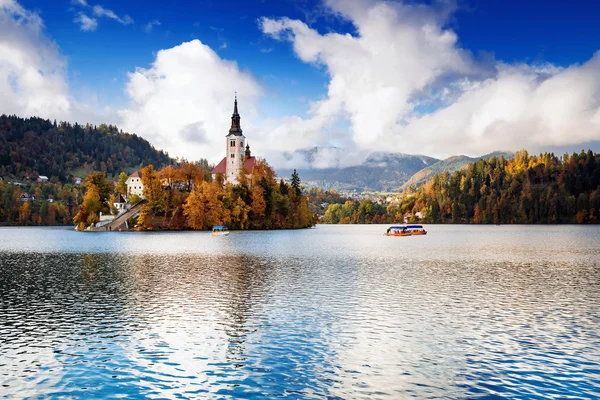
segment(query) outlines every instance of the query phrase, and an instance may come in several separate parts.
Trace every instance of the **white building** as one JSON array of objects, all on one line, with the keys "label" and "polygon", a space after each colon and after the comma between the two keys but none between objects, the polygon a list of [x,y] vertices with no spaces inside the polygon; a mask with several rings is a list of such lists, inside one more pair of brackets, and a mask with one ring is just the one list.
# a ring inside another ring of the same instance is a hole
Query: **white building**
[{"label": "white building", "polygon": [[126,181],[128,195],[136,195],[143,198],[143,186],[141,178],[141,174],[139,172],[135,172],[131,175],[130,175]]},{"label": "white building", "polygon": [[238,110],[237,96],[234,102],[234,110],[231,118],[232,122],[228,135],[226,137],[226,155],[216,167],[211,171],[213,179],[216,179],[217,174],[223,174],[227,182],[236,183],[240,168],[244,167],[248,174],[252,174],[257,159],[251,155],[249,146],[246,142],[246,138],[242,132]]},{"label": "white building", "polygon": [[119,213],[123,212],[126,208],[127,203],[123,196],[119,193],[116,197],[113,203],[113,205],[119,212]]}]

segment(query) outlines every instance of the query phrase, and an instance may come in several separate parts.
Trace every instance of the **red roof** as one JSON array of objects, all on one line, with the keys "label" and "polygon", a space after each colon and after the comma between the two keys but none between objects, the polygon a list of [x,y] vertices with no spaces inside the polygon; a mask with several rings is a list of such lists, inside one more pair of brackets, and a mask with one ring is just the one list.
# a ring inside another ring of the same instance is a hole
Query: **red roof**
[{"label": "red roof", "polygon": [[223,173],[223,174],[226,173],[226,157],[224,157],[221,161],[211,172],[212,174]]},{"label": "red roof", "polygon": [[246,160],[244,162],[244,167],[249,174],[251,174],[253,171],[254,167],[256,164],[256,158],[253,156],[246,158]]},{"label": "red roof", "polygon": [[[253,156],[246,158],[244,162],[244,167],[249,174],[251,174],[257,162],[255,157]],[[225,156],[221,161],[211,172],[213,174],[221,173],[225,174],[226,172],[226,162],[227,160]]]},{"label": "red roof", "polygon": [[140,177],[140,173],[138,171],[134,172],[134,173],[129,176],[131,177]]}]

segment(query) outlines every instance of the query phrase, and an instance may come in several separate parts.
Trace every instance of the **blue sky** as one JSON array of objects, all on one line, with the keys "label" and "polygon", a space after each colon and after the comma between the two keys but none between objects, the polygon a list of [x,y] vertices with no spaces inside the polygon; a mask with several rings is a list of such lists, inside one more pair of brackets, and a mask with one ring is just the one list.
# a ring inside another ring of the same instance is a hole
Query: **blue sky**
[{"label": "blue sky", "polygon": [[[56,44],[52,60],[61,60],[64,97],[69,113],[54,112],[58,117],[114,122],[147,138],[174,154],[194,158],[182,137],[196,137],[197,151],[216,152],[220,145],[216,132],[228,124],[224,109],[218,116],[226,120],[214,125],[207,115],[183,116],[187,123],[167,134],[149,129],[150,124],[136,123],[132,116],[157,113],[130,91],[136,69],[142,68],[151,92],[164,97],[174,92],[163,88],[160,80],[149,76],[158,72],[157,54],[199,39],[186,50],[195,56],[178,55],[177,63],[190,62],[185,73],[210,71],[218,79],[249,88],[240,94],[242,115],[259,148],[267,153],[314,146],[341,146],[358,155],[389,148],[380,141],[390,133],[394,137],[392,151],[416,152],[442,156],[457,152],[474,153],[506,147],[568,148],[597,143],[599,118],[596,81],[587,81],[597,65],[592,56],[600,49],[600,3],[591,1],[510,1],[488,0],[384,2],[373,0],[156,1],[76,0],[0,0],[0,4],[9,10],[4,17],[17,21],[4,39],[21,50],[29,46],[17,41],[19,29],[30,30],[22,35],[43,49]],[[199,108],[211,103],[226,104],[214,82],[192,82],[190,91],[213,93],[213,98],[191,98]],[[547,114],[561,104],[545,103],[544,97],[560,98],[562,89],[570,91],[564,95],[580,107],[558,118]],[[542,119],[545,123],[531,128],[531,139],[520,141],[521,134],[505,140],[504,130],[512,132]],[[36,28],[19,23],[19,12],[40,17],[41,35],[30,33]],[[377,46],[390,51],[392,70],[379,67],[386,61],[379,50],[368,53]],[[53,111],[24,104],[21,109],[52,117]],[[202,53],[216,54],[216,66],[202,66]],[[226,67],[231,60],[237,64],[232,76],[213,72]],[[523,112],[512,105],[539,103],[539,110]],[[587,130],[580,137],[567,138],[569,129]],[[165,110],[164,118],[182,120],[181,114]],[[565,88],[564,81],[581,83],[581,89]],[[484,101],[489,105],[480,111],[468,106]],[[12,79],[20,73],[16,69],[0,79]],[[496,115],[491,110],[499,104],[504,110]],[[413,66],[423,63],[423,75]],[[166,65],[159,73],[170,77]],[[519,94],[508,102],[506,93]],[[82,23],[82,14],[89,20],[87,28]],[[363,78],[369,84],[353,86]],[[422,142],[414,141],[424,131]],[[182,146],[172,145],[176,137]]]},{"label": "blue sky", "polygon": [[[124,105],[123,87],[128,73],[137,66],[145,67],[151,63],[155,52],[197,38],[217,51],[223,58],[237,61],[241,68],[248,68],[278,99],[272,106],[281,107],[283,101],[286,109],[275,111],[282,114],[295,107],[306,108],[302,100],[314,98],[324,94],[328,79],[323,69],[302,63],[294,55],[288,43],[280,43],[267,37],[259,30],[258,19],[262,17],[286,17],[305,21],[321,32],[354,32],[354,27],[341,19],[326,14],[320,1],[267,0],[261,1],[185,1],[131,0],[127,1],[101,0],[97,3],[119,15],[130,15],[135,23],[124,26],[117,21],[101,20],[95,32],[83,32],[73,20],[80,7],[68,0],[22,0],[21,5],[32,10],[38,10],[45,23],[48,33],[59,45],[69,64],[69,82],[76,87],[89,88],[95,91],[103,103]],[[505,62],[549,63],[564,66],[585,61],[600,47],[600,2],[588,1],[561,1],[469,0],[458,2],[455,13],[447,25],[458,33],[461,46],[470,50],[476,55],[488,53]],[[160,21],[160,26],[153,26],[151,32],[145,32],[145,26],[152,21]]]}]

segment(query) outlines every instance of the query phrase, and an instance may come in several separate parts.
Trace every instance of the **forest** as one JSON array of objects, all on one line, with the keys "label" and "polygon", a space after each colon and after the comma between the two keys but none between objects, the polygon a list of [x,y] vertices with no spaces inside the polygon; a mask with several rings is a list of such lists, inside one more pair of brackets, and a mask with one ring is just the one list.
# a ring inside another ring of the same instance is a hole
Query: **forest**
[{"label": "forest", "polygon": [[348,201],[343,204],[330,204],[323,219],[324,223],[400,223],[404,222],[441,223],[506,224],[561,223],[598,223],[600,208],[600,155],[589,150],[559,157],[551,153],[530,156],[525,149],[516,153],[514,159],[507,160],[503,156],[479,160],[451,174],[446,172],[435,175],[420,187],[407,190],[401,194],[395,202],[385,205],[366,200],[360,202]]},{"label": "forest", "polygon": [[[449,223],[597,223],[600,210],[600,156],[589,150],[560,157],[550,153],[531,155],[523,149],[510,160],[501,156],[478,160],[453,173],[437,173],[420,186],[407,188],[392,202],[365,200],[357,201],[341,196],[336,192],[313,188],[303,194],[300,185],[293,186],[277,178],[270,166],[263,162],[251,177],[241,177],[239,185],[225,185],[222,179],[212,182],[209,163],[203,159],[195,163],[171,158],[142,138],[122,131],[111,125],[82,125],[37,118],[24,118],[0,115],[0,225],[64,225],[73,223],[73,218],[79,215],[78,224],[100,212],[110,212],[110,196],[119,193],[112,190],[93,213],[81,214],[81,207],[89,185],[80,185],[76,177],[83,177],[92,171],[100,173],[109,184],[141,168],[149,187],[157,188],[147,196],[148,202],[139,224],[144,229],[198,229],[207,227],[217,220],[238,229],[266,229],[304,226],[321,214],[323,223],[400,223],[404,222]],[[157,180],[172,182],[165,186],[155,184]],[[199,214],[198,207],[209,210]]]},{"label": "forest", "polygon": [[150,164],[160,167],[175,163],[165,152],[157,150],[146,140],[136,135],[123,132],[115,126],[102,124],[98,126],[73,124],[66,122],[58,122],[35,117],[29,118],[22,118],[15,116],[0,115],[0,177],[22,180],[40,175],[54,177],[56,181],[66,183],[72,180],[74,172],[82,168],[103,172],[114,177],[122,171],[131,171]]},{"label": "forest", "polygon": [[[185,160],[172,159],[164,152],[157,150],[146,140],[133,134],[124,133],[115,126],[102,124],[98,126],[73,124],[34,117],[30,118],[22,118],[15,116],[0,115],[0,225],[70,225],[82,201],[84,188],[79,186],[76,176],[83,178],[90,171],[100,171],[113,180],[122,172],[131,172],[150,164],[160,167],[173,164],[184,164]],[[200,160],[199,164],[208,169],[207,160]],[[38,181],[40,176],[48,177],[48,181]]]},{"label": "forest", "polygon": [[[137,219],[129,224],[140,230],[178,230],[182,229],[205,230],[217,225],[225,225],[234,230],[305,228],[313,226],[314,218],[309,209],[307,197],[302,194],[301,181],[295,170],[288,185],[283,179],[277,180],[273,169],[264,161],[258,161],[251,174],[241,169],[236,184],[226,183],[221,173],[213,180],[209,170],[197,164],[185,163],[179,166],[170,166],[157,170],[151,164],[140,170],[143,186],[144,203]],[[117,193],[126,194],[126,175],[120,176],[115,193],[112,185],[101,172],[92,172],[86,179],[84,183],[86,190],[82,203],[73,220],[78,229],[82,230],[97,223],[101,213],[117,213],[112,205],[114,197]],[[129,201],[134,204],[141,200],[132,194]]]},{"label": "forest", "polygon": [[57,181],[42,184],[35,181],[18,182],[0,179],[0,225],[71,225],[73,216],[77,211],[83,195],[83,188],[75,184],[63,184]]}]

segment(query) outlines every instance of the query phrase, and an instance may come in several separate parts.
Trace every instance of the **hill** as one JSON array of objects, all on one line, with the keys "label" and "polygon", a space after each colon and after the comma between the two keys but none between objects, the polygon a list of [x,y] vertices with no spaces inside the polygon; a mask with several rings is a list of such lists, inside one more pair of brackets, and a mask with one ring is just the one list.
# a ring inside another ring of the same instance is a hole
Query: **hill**
[{"label": "hill", "polygon": [[476,223],[513,224],[550,223],[600,223],[598,216],[600,208],[600,155],[589,150],[560,157],[550,153],[544,153],[537,156],[531,156],[523,149],[511,159],[501,158],[491,158],[481,159],[451,174],[435,174],[423,185],[413,192],[402,195],[399,202],[388,208],[388,213],[395,214],[399,212],[409,220],[415,220],[419,214],[423,223]]},{"label": "hill", "polygon": [[[412,176],[423,168],[434,164],[439,160],[428,156],[397,153],[376,152],[369,155],[367,159],[359,165],[339,168],[310,168],[298,169],[298,173],[303,178],[303,183],[310,187],[320,187],[326,189],[334,189],[338,191],[395,191]],[[277,169],[278,176],[289,176],[292,171],[287,169]]]},{"label": "hill", "polygon": [[37,117],[25,118],[14,116],[0,115],[0,176],[9,176],[19,179],[32,176],[43,175],[56,178],[61,182],[67,182],[71,176],[85,177],[90,170],[97,170],[115,176],[121,171],[129,172],[152,163],[157,167],[175,163],[166,152],[157,150],[146,140],[134,134],[126,133],[114,126],[102,124],[98,126],[73,124],[66,122],[57,123]]},{"label": "hill", "polygon": [[343,199],[333,193],[313,189],[310,194],[317,204],[327,208],[323,216],[323,222],[336,224],[391,223],[401,222],[434,224],[449,223],[470,223],[477,224],[600,223],[600,155],[589,150],[560,157],[550,152],[531,157],[526,150],[521,150],[509,158],[483,157],[451,174],[444,172],[434,174],[425,184],[412,191],[406,191],[392,202],[387,204],[365,198],[361,200]]},{"label": "hill", "polygon": [[412,186],[415,187],[419,186],[427,181],[433,175],[448,171],[449,172],[453,172],[467,167],[469,163],[474,163],[481,159],[485,160],[494,157],[500,157],[502,156],[507,159],[513,158],[514,154],[510,152],[505,152],[497,151],[478,157],[470,157],[463,155],[453,156],[437,162],[418,171],[406,182],[401,187],[401,191]]}]

